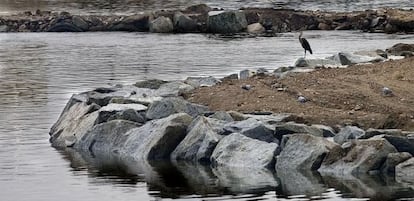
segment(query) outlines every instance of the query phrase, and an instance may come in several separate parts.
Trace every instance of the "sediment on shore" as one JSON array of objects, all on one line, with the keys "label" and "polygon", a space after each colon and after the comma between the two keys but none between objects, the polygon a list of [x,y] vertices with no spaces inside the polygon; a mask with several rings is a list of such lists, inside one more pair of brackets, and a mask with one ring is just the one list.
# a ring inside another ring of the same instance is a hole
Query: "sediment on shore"
[{"label": "sediment on shore", "polygon": [[28,11],[20,14],[0,17],[0,32],[75,32],[108,31],[150,32],[165,33],[218,33],[229,34],[238,33],[263,34],[270,35],[277,33],[304,30],[361,30],[366,32],[403,33],[414,33],[414,10],[386,9],[346,12],[305,11],[286,9],[258,8],[245,8],[238,10],[225,11],[209,7],[204,4],[200,4],[180,10],[162,10],[141,12],[134,15],[124,16],[82,15],[73,15],[67,12],[58,13],[49,11],[38,11],[32,12]]}]

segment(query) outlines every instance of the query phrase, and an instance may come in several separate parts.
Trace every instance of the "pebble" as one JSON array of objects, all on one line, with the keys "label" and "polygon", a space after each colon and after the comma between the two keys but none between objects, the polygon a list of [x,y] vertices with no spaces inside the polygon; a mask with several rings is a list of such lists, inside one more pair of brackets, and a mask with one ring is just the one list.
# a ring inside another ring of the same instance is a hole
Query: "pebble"
[{"label": "pebble", "polygon": [[298,102],[303,103],[307,102],[307,99],[303,96],[299,96],[297,100]]}]

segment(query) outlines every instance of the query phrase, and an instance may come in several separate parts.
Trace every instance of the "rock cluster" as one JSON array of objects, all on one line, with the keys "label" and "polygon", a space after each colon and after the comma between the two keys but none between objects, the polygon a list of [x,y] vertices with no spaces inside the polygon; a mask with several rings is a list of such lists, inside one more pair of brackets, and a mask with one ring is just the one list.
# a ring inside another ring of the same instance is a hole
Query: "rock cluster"
[{"label": "rock cluster", "polygon": [[289,114],[243,114],[232,111],[210,111],[208,107],[191,103],[181,97],[185,92],[199,87],[217,84],[221,81],[210,77],[190,78],[184,81],[163,82],[155,80],[140,82],[132,86],[120,86],[98,89],[74,95],[70,99],[57,122],[51,127],[50,140],[53,146],[65,149],[71,148],[92,154],[115,156],[119,158],[143,161],[182,161],[206,164],[218,169],[247,168],[264,169],[282,174],[289,174],[293,171],[317,171],[322,174],[329,175],[395,174],[397,179],[412,182],[413,175],[414,133],[394,129],[390,130],[374,129],[363,130],[353,126],[344,126],[340,130],[321,125],[308,125],[288,121],[294,118]]},{"label": "rock cluster", "polygon": [[394,33],[399,32],[410,33],[414,32],[414,10],[385,9],[345,12],[299,11],[295,10],[264,8],[245,8],[241,10],[229,10],[227,11],[211,8],[203,4],[191,6],[182,10],[162,10],[143,12],[128,16],[85,16],[75,15],[65,12],[58,13],[38,10],[33,13],[29,11],[18,15],[0,17],[0,32],[73,32],[96,31],[130,31],[170,33],[174,32],[179,33],[192,33],[196,32],[230,34],[242,32],[256,35],[261,34],[271,35],[275,33],[294,31],[305,29],[310,30],[361,30],[369,32],[377,32]]}]

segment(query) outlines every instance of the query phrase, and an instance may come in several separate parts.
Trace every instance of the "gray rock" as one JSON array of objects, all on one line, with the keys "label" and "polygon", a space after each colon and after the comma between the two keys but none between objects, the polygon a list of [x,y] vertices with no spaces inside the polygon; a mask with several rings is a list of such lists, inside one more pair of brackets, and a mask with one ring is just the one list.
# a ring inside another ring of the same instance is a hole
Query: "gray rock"
[{"label": "gray rock", "polygon": [[245,90],[249,90],[252,89],[252,85],[246,84],[244,84],[240,87]]},{"label": "gray rock", "polygon": [[179,113],[177,114],[173,114],[165,118],[148,122],[141,127],[130,130],[125,134],[129,136],[125,143],[121,152],[122,155],[139,160],[152,160],[169,159],[171,154],[175,149],[179,143],[183,140],[187,133],[186,131],[192,120],[192,117],[184,113]]},{"label": "gray rock", "polygon": [[218,111],[213,114],[208,117],[211,118],[212,118],[220,120],[227,122],[231,122],[234,121],[234,120],[230,114],[226,112],[222,111]]},{"label": "gray rock", "polygon": [[0,32],[8,32],[9,31],[9,27],[6,25],[0,25]]},{"label": "gray rock", "polygon": [[244,80],[242,79],[247,79],[256,75],[256,71],[248,70],[244,70],[240,71],[239,75],[239,79]]},{"label": "gray rock", "polygon": [[247,118],[245,115],[239,112],[235,111],[229,111],[227,112],[234,120],[235,121],[239,121],[246,120]]},{"label": "gray rock", "polygon": [[245,167],[267,168],[271,168],[274,164],[274,155],[278,147],[277,143],[269,143],[250,138],[238,133],[233,133],[223,138],[217,145],[211,156],[211,161],[214,166]]},{"label": "gray rock", "polygon": [[361,138],[365,135],[365,131],[355,126],[347,126],[343,128],[342,128],[336,136],[335,134],[334,140],[336,143],[341,144],[353,139],[357,139]]},{"label": "gray rock", "polygon": [[405,183],[414,184],[414,158],[411,158],[402,163],[398,164],[395,168],[395,176],[397,181],[401,183]]},{"label": "gray rock", "polygon": [[276,113],[278,114],[264,115],[246,114],[242,115],[246,118],[250,118],[255,119],[265,124],[266,125],[272,125],[279,124],[284,121],[284,120],[290,116],[290,114]]},{"label": "gray rock", "polygon": [[191,32],[196,32],[198,31],[198,27],[197,22],[186,15],[180,12],[176,12],[178,13],[175,13],[173,19],[175,30],[178,32],[188,33]]},{"label": "gray rock", "polygon": [[136,128],[141,125],[130,121],[122,120],[113,120],[115,121],[110,121],[106,123],[99,124],[95,126],[81,138],[75,146],[77,148],[94,153],[100,152],[100,154],[104,153],[105,154],[112,154],[117,153],[124,148],[124,145],[128,137],[126,134],[130,129]]},{"label": "gray rock", "polygon": [[322,164],[318,171],[325,174],[342,175],[350,175],[365,174],[375,172],[379,172],[382,165],[385,160],[390,153],[396,153],[397,151],[389,142],[384,139],[369,139],[365,140],[361,140],[351,141],[352,145],[346,150],[343,150],[347,153],[341,154],[328,154]]},{"label": "gray rock", "polygon": [[381,57],[386,58],[384,59],[388,58],[388,56],[386,52],[382,50],[378,49],[379,50],[364,51],[360,51],[354,52],[354,54],[363,56],[376,57],[380,56]]},{"label": "gray rock", "polygon": [[214,77],[210,76],[206,77],[189,77],[184,81],[185,83],[190,85],[195,88],[204,87],[208,87],[216,85],[216,84],[221,82],[220,80]]},{"label": "gray rock", "polygon": [[407,152],[413,155],[414,155],[414,140],[409,138],[406,136],[385,135],[384,135],[377,135],[370,139],[385,139],[390,143],[400,152]]},{"label": "gray rock", "polygon": [[252,118],[250,118],[245,120],[237,122],[232,122],[228,123],[224,126],[224,130],[227,134],[232,133],[239,133],[244,135],[245,136],[262,141],[269,142],[274,142],[279,143],[278,139],[276,139],[274,135],[274,131],[271,127],[264,124],[264,123]]},{"label": "gray rock", "polygon": [[136,14],[138,15],[133,15],[126,17],[122,20],[119,22],[112,25],[109,29],[109,30],[114,31],[148,31],[149,29],[149,21],[153,19],[153,18],[152,14]]},{"label": "gray rock", "polygon": [[174,82],[169,82],[161,85],[157,90],[156,93],[158,96],[165,97],[173,97],[180,96],[185,93],[190,92],[190,91],[195,89],[194,87],[181,81],[172,81]]},{"label": "gray rock", "polygon": [[264,27],[259,23],[254,23],[247,26],[247,32],[249,33],[256,34],[260,34],[265,32],[266,31]]},{"label": "gray rock", "polygon": [[296,170],[317,170],[321,165],[326,155],[333,153],[334,154],[339,154],[342,150],[339,145],[324,138],[311,135],[307,134],[294,134],[292,135],[288,135],[283,137],[282,143],[282,150],[277,158],[276,165],[275,167],[277,172],[282,171],[286,171],[291,169]]},{"label": "gray rock", "polygon": [[380,56],[373,57],[362,55],[358,55],[344,52],[340,52],[331,57],[328,58],[331,59],[332,59],[342,65],[347,65],[363,63],[378,62],[383,61],[386,59]]},{"label": "gray rock", "polygon": [[89,28],[89,24],[80,16],[73,16],[72,19],[72,23],[77,27],[84,31],[87,31]]},{"label": "gray rock", "polygon": [[210,163],[210,158],[213,151],[220,139],[224,138],[220,135],[221,129],[224,125],[224,122],[215,119],[199,116],[191,123],[188,129],[188,133],[186,136],[171,154],[171,160],[177,160],[194,161],[205,163]]},{"label": "gray rock", "polygon": [[119,119],[127,120],[140,123],[144,123],[146,121],[145,116],[145,112],[147,108],[146,106],[139,104],[117,104],[111,103],[106,106],[102,107],[99,111],[99,116],[97,122],[97,124],[110,121],[112,120]]},{"label": "gray rock", "polygon": [[296,123],[292,122],[289,122],[275,126],[275,137],[280,140],[281,140],[284,135],[299,133],[309,134],[315,136],[319,137],[323,137],[323,132],[321,129],[303,124]]},{"label": "gray rock", "polygon": [[208,107],[200,105],[190,103],[181,98],[175,97],[168,97],[158,101],[156,101],[150,105],[147,111],[146,116],[148,119],[158,119],[163,118],[175,113],[179,113],[181,112],[186,113],[194,117],[195,117],[207,111],[208,111]]},{"label": "gray rock", "polygon": [[306,97],[302,96],[299,96],[297,99],[298,102],[303,103],[307,102],[308,101]]},{"label": "gray rock", "polygon": [[387,135],[402,136],[402,132],[401,129],[378,129],[368,128],[370,129],[366,130],[364,136],[361,136],[360,140],[361,139],[367,139],[375,136],[382,135]]},{"label": "gray rock", "polygon": [[170,18],[162,16],[160,16],[154,20],[150,21],[149,26],[149,31],[155,33],[169,33],[173,32],[174,28],[173,23]]},{"label": "gray rock", "polygon": [[311,68],[327,66],[337,66],[341,65],[341,64],[331,59],[307,59],[302,57],[298,59],[297,59],[294,65],[296,67],[304,67]]},{"label": "gray rock", "polygon": [[213,33],[237,33],[242,31],[247,28],[247,21],[244,12],[238,11],[212,11],[208,13],[208,15],[207,26],[209,31]]},{"label": "gray rock", "polygon": [[394,174],[395,172],[395,167],[399,164],[411,158],[412,156],[410,153],[406,152],[399,152],[397,153],[392,153],[388,154],[388,155],[385,162],[384,163],[381,168],[381,172],[387,174]]},{"label": "gray rock", "polygon": [[382,91],[382,95],[385,96],[393,96],[393,93],[391,89],[387,87],[384,87],[380,90]]},{"label": "gray rock", "polygon": [[323,136],[324,137],[333,137],[335,136],[335,132],[333,128],[325,125],[324,125],[315,124],[310,127],[314,127],[318,129],[322,130]]}]

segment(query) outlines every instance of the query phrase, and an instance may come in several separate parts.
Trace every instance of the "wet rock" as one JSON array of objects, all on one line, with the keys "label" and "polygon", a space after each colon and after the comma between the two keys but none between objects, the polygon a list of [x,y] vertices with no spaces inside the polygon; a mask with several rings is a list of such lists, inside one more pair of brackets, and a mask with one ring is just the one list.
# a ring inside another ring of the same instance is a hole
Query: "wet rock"
[{"label": "wet rock", "polygon": [[285,194],[290,195],[305,195],[311,197],[312,195],[316,196],[320,196],[322,194],[327,192],[328,187],[324,183],[322,177],[318,173],[314,171],[310,171],[300,170],[288,169],[290,170],[281,170],[276,172],[277,176],[280,180],[280,187]]},{"label": "wet rock", "polygon": [[149,31],[155,33],[169,33],[173,32],[174,28],[173,23],[170,18],[162,16],[160,16],[154,20],[150,21],[149,26]]},{"label": "wet rock", "polygon": [[247,26],[247,32],[249,33],[256,34],[260,34],[265,32],[266,31],[264,27],[259,23],[254,23]]},{"label": "wet rock", "polygon": [[207,111],[208,111],[208,107],[200,105],[190,103],[185,100],[181,98],[175,97],[168,97],[158,101],[156,101],[150,105],[147,111],[146,115],[147,119],[158,119],[163,118],[175,113],[186,113],[194,117],[195,117]]},{"label": "wet rock", "polygon": [[211,118],[212,118],[227,122],[233,122],[234,120],[232,116],[228,113],[224,111],[218,111],[208,117]]},{"label": "wet rock", "polygon": [[339,145],[324,138],[306,134],[294,134],[292,135],[288,135],[283,137],[282,144],[282,150],[277,158],[276,167],[276,171],[286,171],[291,169],[298,170],[317,170],[321,165],[326,155],[327,155],[331,152],[335,152],[335,155],[342,151]]},{"label": "wet rock", "polygon": [[274,155],[278,147],[277,143],[269,143],[250,138],[238,133],[233,133],[223,138],[217,145],[215,149],[212,154],[211,159],[213,165],[217,167],[217,166],[254,167],[271,168],[274,164]]},{"label": "wet rock", "polygon": [[191,123],[188,129],[188,133],[185,137],[171,154],[171,160],[181,160],[198,162],[205,163],[210,163],[210,158],[213,151],[217,144],[224,136],[220,135],[223,131],[224,122],[220,121],[216,119],[199,116]]},{"label": "wet rock", "polygon": [[399,56],[403,56],[405,53],[410,52],[414,52],[414,44],[407,44],[400,43],[396,44],[386,50],[387,53],[392,55]]},{"label": "wet rock", "polygon": [[394,174],[395,172],[395,167],[399,164],[411,158],[413,156],[409,153],[405,152],[399,152],[397,153],[391,153],[387,156],[386,160],[381,168],[381,172],[387,174]]},{"label": "wet rock", "polygon": [[196,4],[198,5],[193,5],[188,7],[184,10],[185,12],[196,13],[207,13],[213,9],[205,4]]},{"label": "wet rock", "polygon": [[281,140],[283,136],[291,134],[300,133],[308,134],[319,137],[323,137],[323,132],[321,129],[303,124],[291,122],[290,122],[279,125],[278,124],[275,128],[275,135],[277,139]]},{"label": "wet rock", "polygon": [[376,62],[384,61],[386,59],[384,58],[379,56],[375,57],[366,56],[362,55],[350,54],[352,53],[339,52],[339,53],[334,55],[334,56],[327,58],[330,59],[331,59],[341,64],[342,65],[348,65],[361,63]]},{"label": "wet rock", "polygon": [[75,146],[76,147],[92,153],[102,152],[100,154],[104,153],[109,154],[119,153],[120,150],[122,150],[125,143],[128,138],[126,132],[132,129],[140,126],[141,125],[134,122],[123,120],[115,120],[104,123],[95,126],[82,137]]},{"label": "wet rock", "polygon": [[279,143],[278,139],[274,136],[274,130],[273,128],[269,126],[264,124],[264,123],[252,118],[250,118],[245,120],[237,122],[232,122],[228,123],[224,126],[224,130],[227,134],[232,133],[239,133],[248,137],[259,140],[267,142],[274,142]]},{"label": "wet rock", "polygon": [[398,164],[395,169],[395,176],[397,181],[403,183],[405,183],[414,184],[414,158],[411,158],[402,163]]},{"label": "wet rock", "polygon": [[154,160],[169,159],[171,154],[175,149],[179,143],[183,140],[187,133],[186,131],[193,119],[188,114],[182,113],[173,114],[165,118],[151,121],[138,128],[131,129],[124,135],[128,135],[128,138],[125,142],[122,150],[120,151],[122,155],[139,160]]},{"label": "wet rock", "polygon": [[395,26],[400,31],[408,32],[412,32],[414,29],[414,18],[412,14],[412,10],[392,9],[388,9],[387,11],[388,19],[387,19],[391,25]]},{"label": "wet rock", "polygon": [[195,88],[204,87],[208,87],[216,85],[218,83],[220,83],[220,80],[212,76],[207,76],[209,77],[186,77],[188,78],[184,81],[185,83],[190,85]]},{"label": "wet rock", "polygon": [[369,139],[365,140],[356,140],[350,142],[350,146],[344,149],[345,154],[328,154],[325,158],[321,166],[318,171],[325,174],[342,175],[352,175],[372,173],[378,173],[383,164],[387,157],[391,153],[396,153],[397,151],[389,142],[384,139]]},{"label": "wet rock", "polygon": [[70,23],[64,22],[59,22],[50,27],[47,31],[48,32],[82,32],[84,31],[80,28]]},{"label": "wet rock", "polygon": [[247,21],[244,13],[239,11],[210,11],[209,14],[207,22],[207,26],[209,31],[213,33],[237,33],[242,31],[247,28]]},{"label": "wet rock", "polygon": [[196,32],[198,31],[198,26],[196,21],[180,12],[176,12],[178,13],[175,13],[173,18],[174,28],[177,32],[187,33]]},{"label": "wet rock", "polygon": [[334,138],[334,141],[339,144],[342,144],[348,141],[353,139],[357,139],[361,138],[365,135],[365,131],[355,126],[346,126],[340,130]]},{"label": "wet rock", "polygon": [[9,27],[6,25],[0,25],[0,32],[8,32],[9,31]]},{"label": "wet rock", "polygon": [[126,17],[124,19],[109,26],[109,29],[112,31],[148,31],[149,29],[149,23],[153,18],[154,17],[150,14],[137,14],[139,15],[134,15]]}]

